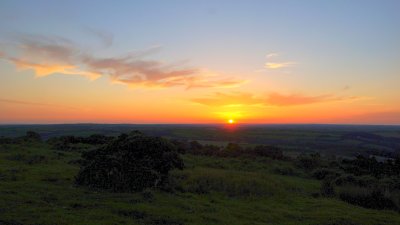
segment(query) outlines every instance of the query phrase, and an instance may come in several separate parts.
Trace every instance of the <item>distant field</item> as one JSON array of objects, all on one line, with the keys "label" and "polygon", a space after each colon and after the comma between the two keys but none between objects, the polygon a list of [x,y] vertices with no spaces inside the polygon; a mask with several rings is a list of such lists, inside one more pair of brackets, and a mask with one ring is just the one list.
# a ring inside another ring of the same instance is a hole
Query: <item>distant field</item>
[{"label": "distant field", "polygon": [[29,130],[37,132],[45,139],[57,136],[67,135],[86,136],[93,134],[102,134],[115,136],[123,132],[128,132],[134,130],[139,130],[150,135],[167,137],[173,139],[196,140],[209,144],[224,145],[229,142],[239,143],[245,145],[249,145],[266,144],[279,146],[288,152],[312,152],[316,151],[326,155],[353,156],[360,154],[375,155],[386,157],[392,157],[396,155],[400,152],[400,126],[378,126],[334,125],[240,125],[233,131],[225,129],[223,125],[140,125],[118,124],[73,124],[69,125],[0,125],[0,136],[14,137],[23,135]]}]

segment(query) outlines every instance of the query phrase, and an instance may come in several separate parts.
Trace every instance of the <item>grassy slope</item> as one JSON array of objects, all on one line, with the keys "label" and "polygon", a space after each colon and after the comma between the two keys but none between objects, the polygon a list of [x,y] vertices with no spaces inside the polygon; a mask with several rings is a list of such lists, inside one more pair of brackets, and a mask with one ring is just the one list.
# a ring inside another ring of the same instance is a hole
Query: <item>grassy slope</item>
[{"label": "grassy slope", "polygon": [[333,199],[325,198],[314,198],[310,195],[319,191],[320,184],[314,180],[303,178],[301,174],[296,176],[279,175],[274,171],[291,167],[288,163],[262,159],[220,159],[187,155],[184,157],[187,168],[182,171],[174,171],[172,182],[178,190],[173,193],[154,191],[133,194],[97,192],[73,186],[73,178],[79,169],[77,165],[68,164],[69,161],[79,158],[79,153],[55,152],[43,143],[32,146],[9,145],[0,147],[0,224],[7,222],[26,224],[153,224],[261,224],[305,224],[309,225],[314,224],[400,224],[400,216],[397,212],[365,209]]}]

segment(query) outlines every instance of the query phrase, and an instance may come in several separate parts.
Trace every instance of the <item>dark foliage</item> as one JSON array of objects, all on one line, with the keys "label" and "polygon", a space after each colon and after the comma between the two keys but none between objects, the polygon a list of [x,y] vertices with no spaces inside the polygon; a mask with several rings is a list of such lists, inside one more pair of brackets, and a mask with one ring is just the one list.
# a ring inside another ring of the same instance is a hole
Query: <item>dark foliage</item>
[{"label": "dark foliage", "polygon": [[284,160],[288,158],[283,155],[283,151],[279,147],[266,145],[258,145],[253,148],[250,147],[244,148],[239,144],[235,143],[229,143],[224,147],[213,145],[207,144],[203,145],[196,141],[192,141],[186,144],[183,142],[175,141],[174,144],[181,147],[183,146],[187,149],[185,152],[196,155],[212,156],[221,157],[266,157],[278,160]]},{"label": "dark foliage", "polygon": [[47,142],[52,145],[54,149],[65,151],[68,151],[79,150],[79,147],[77,147],[77,144],[101,145],[107,144],[108,143],[114,139],[114,137],[107,136],[98,134],[94,134],[87,137],[79,137],[70,135],[66,136],[55,137],[48,140]]},{"label": "dark foliage", "polygon": [[326,179],[322,182],[321,187],[321,193],[322,195],[327,197],[331,197],[335,196],[335,194],[334,185],[333,185],[331,180],[327,179]]},{"label": "dark foliage", "polygon": [[382,190],[375,188],[362,188],[354,190],[350,187],[345,187],[339,194],[339,198],[346,202],[368,208],[379,209],[395,209],[399,210],[394,201],[390,197],[386,196]]},{"label": "dark foliage", "polygon": [[178,140],[179,139],[172,139],[174,140],[170,140],[172,144],[174,144],[176,146],[178,153],[184,154],[189,148],[189,144],[187,142]]},{"label": "dark foliage", "polygon": [[22,137],[25,141],[40,142],[42,141],[41,136],[37,133],[33,131],[27,131],[25,136]]},{"label": "dark foliage", "polygon": [[296,162],[297,166],[299,166],[299,167],[309,171],[315,169],[321,165],[321,158],[319,153],[314,153],[310,154],[302,154],[297,157]]},{"label": "dark foliage", "polygon": [[285,158],[281,149],[275,146],[259,145],[258,145],[254,147],[253,151],[256,156],[260,156],[267,157],[274,159],[281,160]]},{"label": "dark foliage", "polygon": [[388,160],[384,162],[378,162],[375,157],[371,157],[357,156],[356,159],[351,160],[345,159],[342,162],[342,168],[345,172],[353,174],[357,176],[364,175],[372,175],[378,178],[381,178],[385,176],[400,176],[400,158],[398,158],[394,161],[392,160]]},{"label": "dark foliage", "polygon": [[340,176],[340,175],[341,174],[334,170],[326,168],[317,168],[319,169],[315,169],[312,174],[313,177],[319,180],[322,180],[328,178]]},{"label": "dark foliage", "polygon": [[352,204],[358,205],[366,208],[381,209],[389,209],[400,210],[400,161],[398,158],[394,160],[378,161],[373,157],[358,156],[353,159],[345,159],[337,161],[322,161],[319,156],[303,155],[298,157],[297,164],[306,170],[315,167],[311,174],[315,179],[323,180],[321,186],[321,192],[322,196],[331,197],[336,196],[342,200]]},{"label": "dark foliage", "polygon": [[179,156],[176,147],[170,142],[164,138],[146,136],[139,132],[133,132],[129,134],[123,134],[108,144],[96,150],[86,152],[82,154],[84,161],[80,171],[76,178],[76,183],[94,188],[99,188],[117,192],[123,192],[140,191],[146,188],[161,187],[167,180],[168,174],[171,169],[178,168],[183,169],[183,162]]},{"label": "dark foliage", "polygon": [[25,135],[23,136],[13,138],[0,136],[0,144],[17,144],[24,143],[41,142],[42,140],[41,135],[33,131],[27,131]]},{"label": "dark foliage", "polygon": [[0,144],[12,144],[13,143],[13,139],[12,138],[2,137],[1,135],[0,140]]},{"label": "dark foliage", "polygon": [[[246,153],[246,152],[240,145],[235,143],[229,143],[224,147],[226,148],[223,148],[219,151],[215,153],[217,156],[228,157],[237,157],[245,155]],[[250,153],[251,152],[247,152],[248,153]]]}]

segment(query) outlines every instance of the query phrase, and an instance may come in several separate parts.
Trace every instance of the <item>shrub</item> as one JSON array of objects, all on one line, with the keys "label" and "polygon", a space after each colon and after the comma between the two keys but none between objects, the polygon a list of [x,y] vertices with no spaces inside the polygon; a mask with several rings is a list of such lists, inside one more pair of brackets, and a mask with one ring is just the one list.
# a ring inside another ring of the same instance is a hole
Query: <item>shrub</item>
[{"label": "shrub", "polygon": [[25,135],[23,136],[18,137],[13,139],[12,142],[12,143],[16,143],[33,142],[40,142],[42,141],[41,137],[38,133],[31,131],[27,131]]},{"label": "shrub", "polygon": [[380,186],[386,189],[391,190],[400,190],[400,177],[388,177],[380,180]]},{"label": "shrub", "polygon": [[23,138],[27,141],[33,141],[40,142],[42,141],[41,136],[37,133],[33,131],[27,131],[25,137]]},{"label": "shrub", "polygon": [[48,162],[48,158],[46,156],[40,155],[33,155],[28,157],[27,158],[26,156],[25,163],[32,165],[33,164],[46,163]]},{"label": "shrub", "polygon": [[10,138],[8,138],[6,137],[0,136],[0,144],[12,144],[13,142],[14,141]]},{"label": "shrub", "polygon": [[350,174],[344,174],[340,176],[335,179],[334,183],[339,186],[345,185],[348,184],[357,184],[356,179],[356,177]]},{"label": "shrub", "polygon": [[335,194],[335,190],[331,180],[326,179],[326,180],[323,181],[321,185],[321,195],[328,197],[333,197]]},{"label": "shrub", "polygon": [[197,141],[192,141],[188,144],[190,145],[190,150],[192,151],[196,151],[201,149],[204,147]]},{"label": "shrub", "polygon": [[259,145],[258,145],[254,147],[253,151],[256,156],[267,157],[274,159],[282,160],[284,158],[283,153],[281,149],[275,146]]},{"label": "shrub", "polygon": [[108,144],[98,149],[83,153],[82,156],[84,159],[82,167],[76,178],[76,184],[97,188],[105,189],[117,192],[123,192],[140,191],[146,188],[159,187],[167,181],[169,170],[176,168],[183,169],[183,162],[178,154],[175,146],[167,140],[159,137],[154,137],[146,136],[139,132],[133,132],[129,134],[123,134]]},{"label": "shrub", "polygon": [[335,184],[339,186],[352,185],[363,187],[370,186],[376,186],[379,184],[379,180],[374,177],[368,175],[360,176],[355,176],[351,174],[345,174],[340,176],[335,179]]},{"label": "shrub", "polygon": [[178,152],[182,154],[186,153],[189,149],[189,143],[188,143],[185,141],[181,141],[176,139],[172,139],[171,141],[170,139],[171,143],[173,143],[176,147]]},{"label": "shrub", "polygon": [[366,208],[381,209],[398,209],[394,201],[390,198],[388,194],[376,188],[363,187],[353,186],[345,185],[347,186],[340,187],[338,192],[340,199],[347,202],[352,204],[359,205]]},{"label": "shrub", "polygon": [[219,151],[218,155],[224,157],[237,157],[241,155],[243,155],[244,151],[242,147],[238,144],[234,143],[228,143],[225,147],[225,148],[220,151]]},{"label": "shrub", "polygon": [[306,170],[312,170],[320,166],[321,162],[320,156],[319,153],[313,153],[311,154],[302,154],[297,157],[296,162],[297,166]]},{"label": "shrub", "polygon": [[339,176],[340,174],[334,170],[329,169],[325,168],[317,168],[319,169],[315,169],[312,174],[313,177],[319,180],[321,180],[325,179],[329,177],[329,178],[333,178]]},{"label": "shrub", "polygon": [[291,176],[299,175],[299,173],[295,171],[295,169],[291,167],[285,166],[281,167],[275,167],[273,171],[274,171],[274,173],[282,175],[286,175]]}]

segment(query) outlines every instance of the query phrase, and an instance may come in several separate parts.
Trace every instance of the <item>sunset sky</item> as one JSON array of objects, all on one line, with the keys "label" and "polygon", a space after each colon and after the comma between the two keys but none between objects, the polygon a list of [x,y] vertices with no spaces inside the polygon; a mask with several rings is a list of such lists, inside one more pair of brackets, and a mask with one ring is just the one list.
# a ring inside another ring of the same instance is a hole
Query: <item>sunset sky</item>
[{"label": "sunset sky", "polygon": [[400,124],[400,1],[379,0],[291,1],[218,0],[208,1],[163,0],[147,1],[34,1],[0,0],[0,124],[27,123],[226,123],[231,119],[239,123],[334,123],[357,124]]}]

